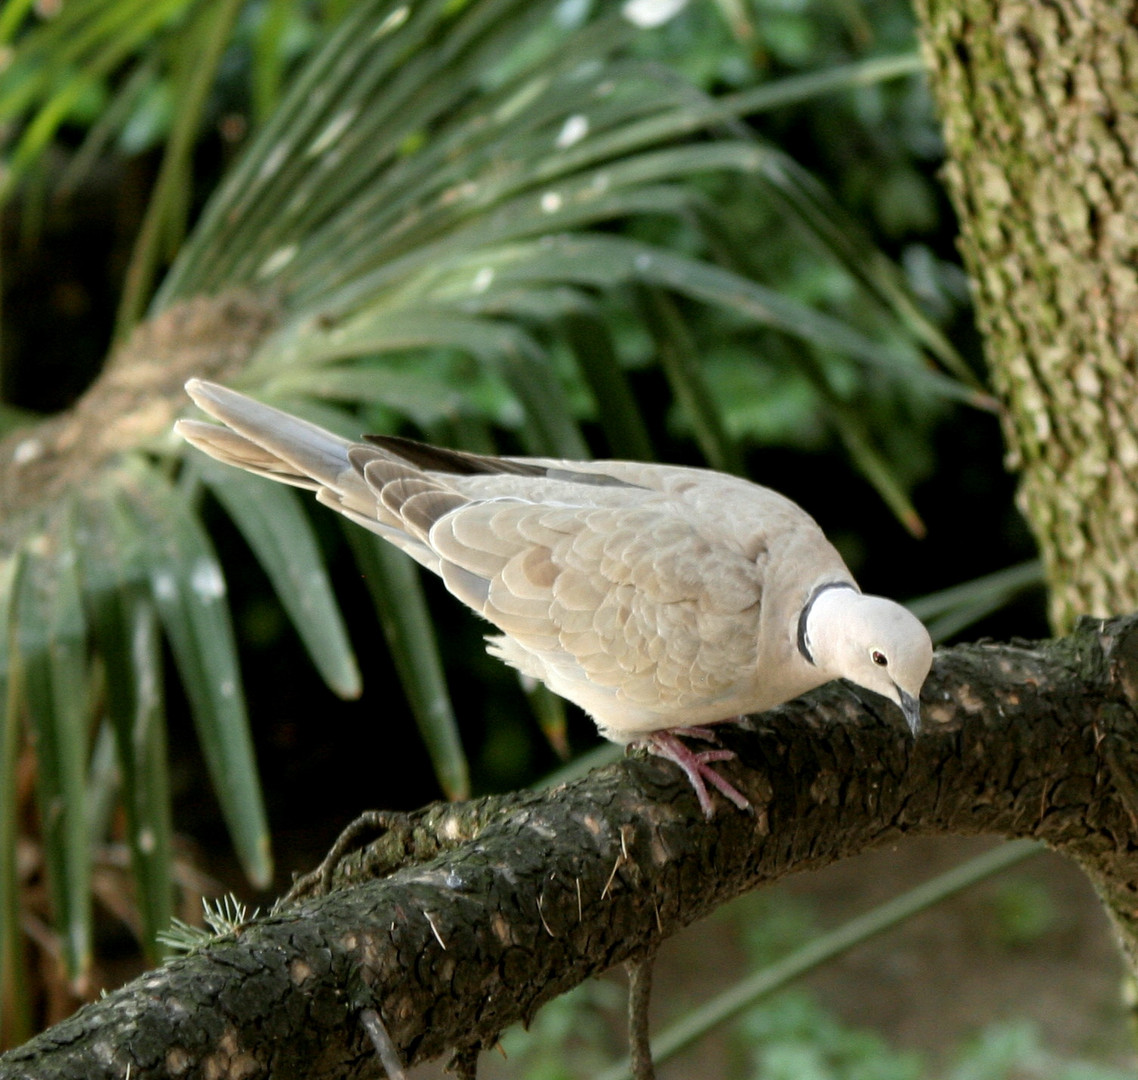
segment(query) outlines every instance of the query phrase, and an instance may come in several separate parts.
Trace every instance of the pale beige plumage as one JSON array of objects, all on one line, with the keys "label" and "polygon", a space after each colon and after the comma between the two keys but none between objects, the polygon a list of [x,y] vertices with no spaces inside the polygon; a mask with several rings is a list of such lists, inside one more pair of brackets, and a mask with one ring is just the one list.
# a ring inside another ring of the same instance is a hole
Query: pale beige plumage
[{"label": "pale beige plumage", "polygon": [[781,703],[842,675],[894,699],[916,729],[916,698],[931,661],[931,646],[922,624],[893,602],[860,595],[846,566],[812,519],[790,500],[747,481],[706,470],[618,461],[577,462],[470,455],[382,435],[357,444],[215,384],[191,379],[186,389],[199,407],[228,426],[181,420],[176,428],[187,440],[221,461],[315,492],[319,500],[390,541],[441,577],[450,591],[503,632],[490,640],[490,652],[587,710],[605,736],[617,742],[644,741],[685,768],[707,813],[712,809],[702,778],[743,806],[747,801],[708,765],[726,751],[691,752],[668,731],[702,726]]}]

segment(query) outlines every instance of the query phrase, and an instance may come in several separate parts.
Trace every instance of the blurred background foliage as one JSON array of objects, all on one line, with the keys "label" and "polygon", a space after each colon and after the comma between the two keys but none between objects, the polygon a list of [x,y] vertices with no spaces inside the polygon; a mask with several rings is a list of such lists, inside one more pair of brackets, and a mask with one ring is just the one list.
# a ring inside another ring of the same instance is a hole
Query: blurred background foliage
[{"label": "blurred background foliage", "polygon": [[[213,330],[250,313],[259,330],[223,379],[348,434],[396,430],[476,450],[653,458],[740,471],[797,499],[821,521],[866,589],[909,599],[937,636],[1044,634],[1038,564],[1012,504],[947,203],[935,177],[942,150],[905,0],[634,0],[622,5],[572,0],[438,0],[411,5],[375,0],[9,0],[0,11],[0,435],[0,461],[20,466],[43,452],[38,419],[71,407],[105,372],[161,357],[162,333],[124,350],[136,325]],[[0,1039],[11,1044],[162,951],[156,937],[174,914],[196,921],[199,897],[224,885],[267,898],[316,861],[341,826],[364,806],[403,807],[528,784],[596,744],[594,726],[484,656],[481,625],[379,542],[279,488],[187,456],[167,432],[184,399],[172,393],[166,415],[41,502],[0,512]],[[811,1011],[791,1005],[792,1018],[765,1020],[768,1042]],[[776,1075],[867,1075],[802,1068]]]}]

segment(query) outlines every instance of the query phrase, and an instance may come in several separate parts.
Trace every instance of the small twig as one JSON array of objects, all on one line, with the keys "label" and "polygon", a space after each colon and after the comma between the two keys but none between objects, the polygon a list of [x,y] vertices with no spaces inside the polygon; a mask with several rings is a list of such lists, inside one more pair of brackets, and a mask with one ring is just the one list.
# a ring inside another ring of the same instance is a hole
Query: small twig
[{"label": "small twig", "polygon": [[423,914],[434,936],[443,950],[447,951],[447,946],[438,929],[430,913],[424,910]]},{"label": "small twig", "polygon": [[406,1080],[405,1072],[396,1048],[375,1009],[367,1008],[360,1012],[360,1020],[371,1040],[387,1076],[392,1080]]},{"label": "small twig", "polygon": [[288,892],[276,906],[283,907],[303,898],[326,895],[331,891],[332,879],[337,868],[349,852],[362,846],[361,838],[365,836],[377,837],[390,830],[396,820],[406,816],[379,810],[366,811],[354,820],[343,830],[322,862],[312,871],[297,878]]},{"label": "small twig", "polygon": [[537,907],[540,920],[544,928],[551,938],[556,936],[550,927],[543,913],[544,888],[537,899]]},{"label": "small twig", "polygon": [[634,828],[630,825],[621,825],[620,832],[621,851],[615,863],[601,895],[602,900],[606,898],[612,885],[617,873],[622,866],[629,861],[628,848],[628,837],[634,834]]},{"label": "small twig", "polygon": [[649,1029],[648,1012],[656,950],[654,945],[648,953],[635,960],[629,961],[625,965],[629,978],[629,1033],[631,1074],[634,1080],[656,1080],[649,1039]]}]

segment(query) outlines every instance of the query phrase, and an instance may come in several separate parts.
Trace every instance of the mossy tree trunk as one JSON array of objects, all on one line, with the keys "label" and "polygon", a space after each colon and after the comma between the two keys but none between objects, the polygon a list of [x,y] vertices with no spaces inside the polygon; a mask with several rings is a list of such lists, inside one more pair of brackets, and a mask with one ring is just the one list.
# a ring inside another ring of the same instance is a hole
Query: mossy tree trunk
[{"label": "mossy tree trunk", "polygon": [[946,180],[960,219],[961,248],[972,279],[993,382],[1005,405],[1004,428],[1010,464],[1020,475],[1020,504],[1037,538],[1046,565],[1053,625],[1066,630],[1080,614],[1109,615],[1138,609],[1138,90],[1138,2],[1121,0],[916,0],[933,87],[939,102],[948,149]]}]

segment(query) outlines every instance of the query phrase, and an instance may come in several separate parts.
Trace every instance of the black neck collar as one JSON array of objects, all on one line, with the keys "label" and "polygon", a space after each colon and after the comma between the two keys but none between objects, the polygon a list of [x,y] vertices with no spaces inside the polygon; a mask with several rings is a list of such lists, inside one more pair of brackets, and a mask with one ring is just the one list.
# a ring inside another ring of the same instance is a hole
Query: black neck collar
[{"label": "black neck collar", "polygon": [[809,615],[815,602],[822,593],[832,589],[844,588],[858,591],[852,583],[841,581],[822,583],[814,589],[801,610],[797,627],[797,644],[799,652],[811,665],[815,664],[808,639],[807,632],[807,624]]}]

